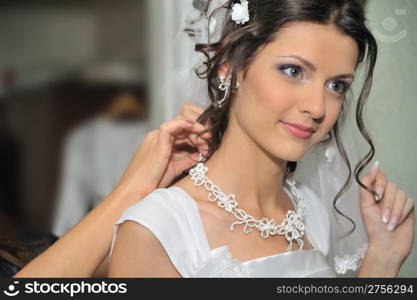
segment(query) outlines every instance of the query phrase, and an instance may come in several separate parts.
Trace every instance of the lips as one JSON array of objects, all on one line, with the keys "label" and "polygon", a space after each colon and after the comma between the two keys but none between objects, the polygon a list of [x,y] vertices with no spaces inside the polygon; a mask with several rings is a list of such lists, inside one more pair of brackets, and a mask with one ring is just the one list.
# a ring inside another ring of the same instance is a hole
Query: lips
[{"label": "lips", "polygon": [[286,124],[299,129],[300,130],[314,133],[314,132],[318,131],[312,127],[307,127],[299,124],[284,122],[283,120],[282,123]]},{"label": "lips", "polygon": [[296,137],[304,139],[310,138],[313,134],[315,131],[314,129],[310,127],[310,128],[297,124],[294,125],[290,123],[282,122],[281,122],[284,127],[292,134]]}]

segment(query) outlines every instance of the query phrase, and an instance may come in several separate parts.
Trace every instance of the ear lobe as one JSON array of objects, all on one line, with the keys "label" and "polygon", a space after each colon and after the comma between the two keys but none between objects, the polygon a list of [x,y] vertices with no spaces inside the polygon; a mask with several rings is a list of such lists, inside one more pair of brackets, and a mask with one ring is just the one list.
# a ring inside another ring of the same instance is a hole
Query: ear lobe
[{"label": "ear lobe", "polygon": [[[217,77],[220,78],[226,78],[227,76],[231,76],[231,72],[230,65],[229,63],[222,65],[219,69],[217,73]],[[237,82],[238,88],[242,79],[243,80],[244,79],[240,77],[244,75],[242,75],[241,72],[238,72],[237,77]]]},{"label": "ear lobe", "polygon": [[221,77],[225,77],[224,78],[229,74],[230,66],[229,64],[225,64],[223,65],[219,68],[219,69],[217,74],[219,78]]}]

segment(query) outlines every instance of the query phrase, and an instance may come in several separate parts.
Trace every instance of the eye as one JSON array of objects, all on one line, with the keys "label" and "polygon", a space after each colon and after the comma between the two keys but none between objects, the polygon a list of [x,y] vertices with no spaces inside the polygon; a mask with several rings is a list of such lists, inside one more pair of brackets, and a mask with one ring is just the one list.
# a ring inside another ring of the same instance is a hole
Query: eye
[{"label": "eye", "polygon": [[348,89],[350,85],[347,82],[339,80],[340,81],[333,81],[328,84],[327,87],[338,93],[342,95],[345,94]]},{"label": "eye", "polygon": [[300,76],[302,73],[302,67],[295,65],[283,65],[279,67],[279,70],[287,76],[292,78],[296,78]]}]

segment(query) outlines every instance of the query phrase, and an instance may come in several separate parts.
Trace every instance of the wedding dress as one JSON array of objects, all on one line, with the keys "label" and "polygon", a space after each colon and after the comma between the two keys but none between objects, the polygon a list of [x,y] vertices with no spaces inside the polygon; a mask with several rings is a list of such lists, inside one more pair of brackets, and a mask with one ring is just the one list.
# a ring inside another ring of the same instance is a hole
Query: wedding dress
[{"label": "wedding dress", "polygon": [[[181,188],[174,186],[169,188],[156,190],[136,204],[127,209],[115,225],[110,256],[116,239],[118,226],[126,221],[133,221],[147,228],[161,244],[169,257],[173,265],[182,277],[337,277],[336,272],[328,262],[326,257],[329,251],[330,225],[326,210],[322,203],[311,189],[299,182],[295,183],[300,194],[304,197],[306,206],[304,223],[306,228],[305,232],[306,236],[314,248],[306,250],[295,250],[242,262],[232,257],[227,244],[214,249],[210,249],[196,202]],[[296,204],[290,195],[288,190],[284,185],[284,189],[292,200],[295,208]]]}]

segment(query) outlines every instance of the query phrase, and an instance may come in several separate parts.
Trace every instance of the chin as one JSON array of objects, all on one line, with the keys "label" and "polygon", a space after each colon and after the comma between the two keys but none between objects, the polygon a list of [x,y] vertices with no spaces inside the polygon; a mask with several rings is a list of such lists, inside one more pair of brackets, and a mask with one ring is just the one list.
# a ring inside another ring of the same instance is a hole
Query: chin
[{"label": "chin", "polygon": [[279,152],[275,151],[270,153],[272,156],[278,159],[286,161],[297,161],[301,159],[305,154],[308,149],[295,146],[288,145],[287,149],[281,148]]},{"label": "chin", "polygon": [[285,157],[284,160],[288,161],[292,161],[294,162],[299,160],[304,156],[305,152],[302,153],[298,155],[294,155],[294,153],[291,154]]}]

